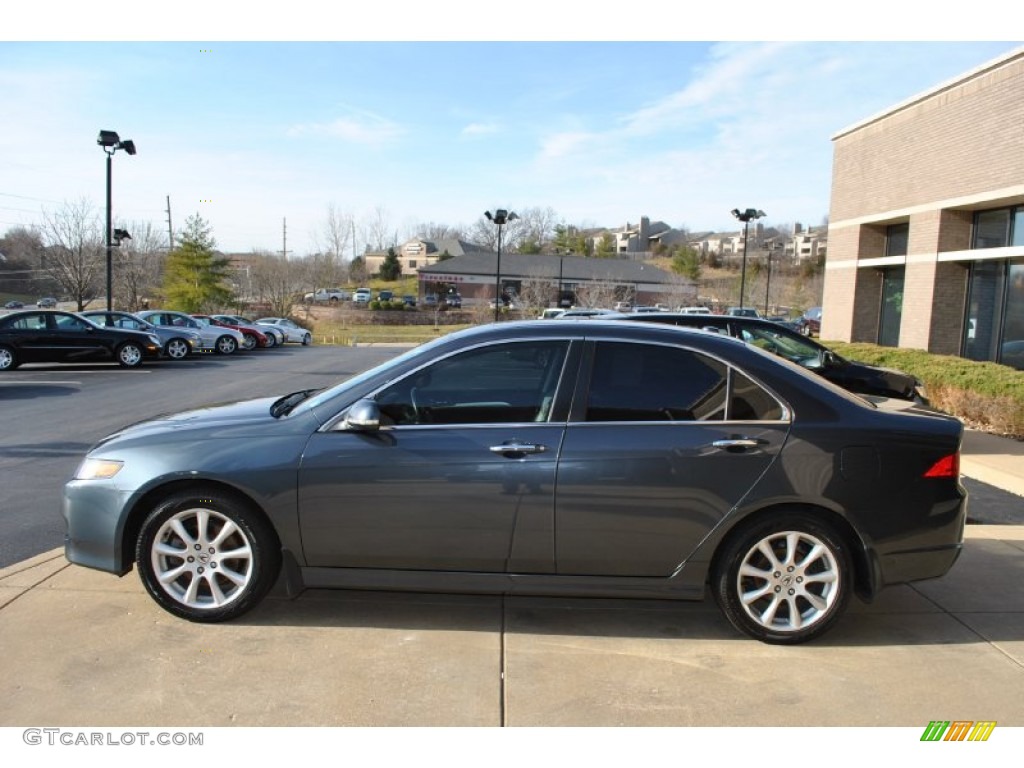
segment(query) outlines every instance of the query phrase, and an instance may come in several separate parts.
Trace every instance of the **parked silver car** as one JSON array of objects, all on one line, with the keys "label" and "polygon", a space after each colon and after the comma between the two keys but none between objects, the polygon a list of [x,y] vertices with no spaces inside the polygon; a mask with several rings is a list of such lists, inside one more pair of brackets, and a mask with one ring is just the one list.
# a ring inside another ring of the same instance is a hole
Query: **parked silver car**
[{"label": "parked silver car", "polygon": [[290,342],[299,343],[306,346],[312,344],[312,335],[310,331],[298,325],[289,318],[271,317],[258,319],[256,323],[261,326],[272,326],[277,328],[285,334],[285,341]]},{"label": "parked silver car", "polygon": [[202,340],[198,331],[182,327],[157,326],[134,314],[122,311],[90,310],[79,313],[99,326],[121,328],[155,333],[163,343],[163,355],[174,360],[185,359],[196,351],[202,348]]},{"label": "parked silver car", "polygon": [[200,335],[202,351],[210,351],[226,355],[235,353],[244,343],[243,334],[233,329],[211,325],[205,326],[186,313],[172,310],[147,310],[137,313],[139,317],[159,327],[182,328],[196,332]]}]

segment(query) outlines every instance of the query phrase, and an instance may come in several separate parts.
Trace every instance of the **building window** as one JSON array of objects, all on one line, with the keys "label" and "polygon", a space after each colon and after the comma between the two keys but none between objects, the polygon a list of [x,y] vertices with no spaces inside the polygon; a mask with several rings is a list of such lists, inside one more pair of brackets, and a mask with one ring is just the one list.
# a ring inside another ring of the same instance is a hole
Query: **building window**
[{"label": "building window", "polygon": [[417,260],[413,259],[409,259],[411,260],[408,260],[408,267],[411,269],[416,269],[417,267]]},{"label": "building window", "polygon": [[978,261],[971,266],[967,311],[962,355],[969,359],[999,362],[1024,371],[1024,260],[1018,259],[1009,261]]},{"label": "building window", "polygon": [[899,343],[904,287],[905,267],[900,267],[882,269],[882,290],[879,327],[878,344],[882,346],[898,347]]},{"label": "building window", "polygon": [[905,256],[908,252],[909,228],[909,223],[889,225],[886,229],[886,235],[885,256]]},{"label": "building window", "polygon": [[978,249],[1024,245],[1024,207],[1015,207],[976,212],[974,219],[974,227],[973,248]]}]

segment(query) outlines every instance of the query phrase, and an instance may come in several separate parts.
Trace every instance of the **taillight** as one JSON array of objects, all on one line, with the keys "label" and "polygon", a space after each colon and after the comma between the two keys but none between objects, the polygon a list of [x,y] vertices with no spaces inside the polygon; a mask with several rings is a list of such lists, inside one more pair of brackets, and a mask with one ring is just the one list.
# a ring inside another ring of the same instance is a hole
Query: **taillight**
[{"label": "taillight", "polygon": [[959,477],[959,452],[945,456],[937,461],[924,473],[923,477],[928,478],[951,478],[955,479]]}]

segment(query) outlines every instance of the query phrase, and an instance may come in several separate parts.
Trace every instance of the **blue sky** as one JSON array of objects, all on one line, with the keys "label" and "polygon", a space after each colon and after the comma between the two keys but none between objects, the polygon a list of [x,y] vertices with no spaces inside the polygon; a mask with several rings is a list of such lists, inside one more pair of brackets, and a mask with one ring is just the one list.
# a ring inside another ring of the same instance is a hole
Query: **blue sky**
[{"label": "blue sky", "polygon": [[[0,231],[17,224],[36,224],[65,201],[90,200],[100,212],[104,203],[104,159],[95,139],[99,129],[115,130],[138,145],[137,156],[114,156],[114,217],[166,229],[164,208],[169,195],[176,228],[195,212],[208,220],[222,250],[281,249],[282,219],[287,219],[289,252],[313,251],[329,205],[360,222],[382,213],[401,241],[423,221],[469,226],[488,208],[550,208],[569,224],[617,226],[645,215],[694,230],[733,228],[732,207],[765,209],[768,223],[818,224],[828,214],[832,151],[830,138],[836,131],[1020,46],[1013,42],[728,42],[454,41],[450,40],[377,42],[242,41],[222,23],[210,29],[236,41],[127,42],[147,35],[125,30],[121,39],[105,39],[71,24],[64,42],[0,41],[0,91],[8,108],[0,141]],[[274,37],[272,24],[252,31],[255,37]],[[280,37],[299,37],[281,26]]]}]

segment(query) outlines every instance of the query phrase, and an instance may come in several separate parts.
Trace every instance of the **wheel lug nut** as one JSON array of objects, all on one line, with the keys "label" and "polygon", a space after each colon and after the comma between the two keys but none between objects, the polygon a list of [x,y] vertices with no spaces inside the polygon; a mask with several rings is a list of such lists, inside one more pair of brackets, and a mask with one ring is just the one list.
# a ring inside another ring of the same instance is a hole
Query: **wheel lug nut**
[{"label": "wheel lug nut", "polygon": [[796,569],[795,568],[794,566],[790,566],[787,568],[787,572],[792,572]]},{"label": "wheel lug nut", "polygon": [[780,586],[776,586],[774,589],[775,593],[779,593],[781,592],[781,588]]},{"label": "wheel lug nut", "polygon": [[210,563],[212,569],[217,567],[217,563],[215,561]]},{"label": "wheel lug nut", "polygon": [[216,551],[214,547],[210,547],[209,550],[210,555],[215,554],[215,550]]},{"label": "wheel lug nut", "polygon": [[194,549],[198,551],[201,549],[201,545],[197,543],[197,544],[194,545]]},{"label": "wheel lug nut", "polygon": [[795,590],[791,589],[787,593],[791,596],[795,594]]},{"label": "wheel lug nut", "polygon": [[190,555],[187,559],[188,562],[190,563],[194,562],[195,558],[191,556]]},{"label": "wheel lug nut", "polygon": [[775,571],[773,575],[775,578],[779,578],[781,576],[781,572],[777,571]]},{"label": "wheel lug nut", "polygon": [[201,566],[197,569],[197,571],[200,575],[201,574],[203,573],[205,569]]}]

